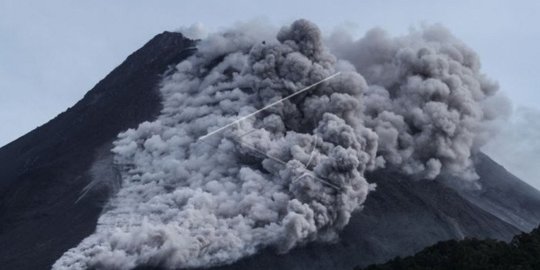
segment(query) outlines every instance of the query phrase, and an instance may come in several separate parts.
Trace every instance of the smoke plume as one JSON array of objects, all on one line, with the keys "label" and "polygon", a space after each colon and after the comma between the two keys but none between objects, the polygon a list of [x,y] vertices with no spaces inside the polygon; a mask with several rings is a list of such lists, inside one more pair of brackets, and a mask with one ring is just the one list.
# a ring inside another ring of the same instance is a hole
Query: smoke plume
[{"label": "smoke plume", "polygon": [[339,57],[349,60],[364,77],[370,86],[365,96],[365,124],[379,135],[379,152],[387,163],[401,168],[403,172],[424,178],[433,179],[443,171],[470,181],[477,178],[471,159],[471,152],[482,146],[493,133],[493,123],[499,111],[489,99],[498,89],[498,85],[484,76],[480,71],[480,63],[476,54],[442,27],[437,25],[420,31],[415,31],[405,37],[391,38],[381,29],[372,30],[359,40],[355,41],[342,37],[335,38],[332,45]]},{"label": "smoke plume", "polygon": [[[476,54],[438,25],[397,39],[389,37],[381,30],[374,30],[358,41],[342,35],[325,44],[317,27],[306,20],[299,20],[270,36],[266,30],[257,31],[241,28],[210,35],[199,43],[197,53],[176,66],[175,71],[164,79],[161,86],[163,109],[157,120],[144,123],[119,135],[114,147],[115,161],[122,171],[122,187],[110,200],[98,221],[96,232],[68,251],[55,264],[53,269],[129,269],[143,265],[157,265],[168,268],[205,267],[230,263],[268,247],[282,253],[311,241],[336,241],[339,232],[348,222],[353,212],[360,209],[368,194],[374,187],[364,177],[364,171],[387,166],[398,168],[408,174],[431,179],[444,172],[470,180],[476,179],[470,156],[492,132],[491,123],[496,115],[487,101],[496,91],[498,86],[482,75]],[[337,76],[219,132],[213,133],[221,127],[339,72]]]}]

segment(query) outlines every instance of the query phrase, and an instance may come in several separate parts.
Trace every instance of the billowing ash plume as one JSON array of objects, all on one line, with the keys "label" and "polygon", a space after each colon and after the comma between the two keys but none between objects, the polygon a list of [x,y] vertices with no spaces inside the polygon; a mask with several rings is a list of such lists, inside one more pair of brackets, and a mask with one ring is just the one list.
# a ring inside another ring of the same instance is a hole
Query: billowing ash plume
[{"label": "billowing ash plume", "polygon": [[[473,179],[475,174],[470,159],[471,152],[480,145],[490,130],[487,123],[494,117],[483,102],[498,89],[480,74],[476,55],[439,27],[394,40],[376,29],[357,41],[342,39],[332,44],[334,56],[324,46],[319,29],[309,21],[299,20],[270,37],[254,31],[235,30],[211,35],[201,42],[195,55],[178,64],[174,73],[164,79],[161,88],[164,108],[156,121],[142,123],[139,127],[120,134],[113,150],[116,162],[122,170],[122,187],[111,199],[99,220],[95,233],[67,252],[55,264],[53,269],[129,269],[142,265],[157,265],[169,268],[205,267],[233,262],[267,247],[282,252],[311,241],[333,241],[373,188],[363,176],[365,171],[386,165],[402,169],[406,173],[432,179],[442,172]],[[211,136],[201,137],[261,108],[337,73],[339,75]]]},{"label": "billowing ash plume", "polygon": [[[117,162],[125,168],[122,187],[110,203],[109,208],[100,218],[96,233],[65,254],[55,265],[57,269],[78,267],[129,268],[143,264],[160,264],[169,268],[206,266],[229,262],[254,253],[261,247],[274,247],[283,252],[301,243],[313,240],[332,240],[347,223],[352,212],[364,202],[370,186],[363,177],[364,170],[373,164],[376,147],[376,135],[364,127],[360,118],[362,93],[367,87],[363,78],[346,65],[341,66],[323,47],[319,30],[308,21],[299,21],[277,33],[277,40],[262,40],[237,32],[229,32],[211,37],[201,44],[198,54],[177,66],[177,72],[163,82],[164,110],[157,121],[140,125],[138,129],[122,133],[113,150],[117,155]],[[239,115],[247,114],[331,75],[342,70],[340,77],[248,119],[241,126],[202,140],[197,139],[210,131],[231,122]]]},{"label": "billowing ash plume", "polygon": [[370,86],[365,95],[365,121],[367,126],[375,131],[379,137],[379,152],[387,163],[401,168],[403,172],[423,178],[433,179],[443,171],[472,181],[477,178],[471,159],[471,152],[479,148],[494,132],[491,124],[497,115],[497,108],[492,108],[493,102],[486,102],[498,89],[498,85],[484,76],[480,71],[480,63],[476,54],[441,26],[434,26],[419,32],[413,32],[408,36],[397,38],[391,38],[381,29],[370,30],[363,39],[355,41],[345,36],[333,38],[332,45],[338,56],[349,60],[364,77]]}]

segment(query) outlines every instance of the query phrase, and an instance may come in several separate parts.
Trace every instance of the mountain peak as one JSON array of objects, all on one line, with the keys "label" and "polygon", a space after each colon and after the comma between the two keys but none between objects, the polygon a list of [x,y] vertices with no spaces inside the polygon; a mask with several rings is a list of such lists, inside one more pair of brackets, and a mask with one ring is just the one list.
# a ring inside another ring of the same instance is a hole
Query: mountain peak
[{"label": "mountain peak", "polygon": [[[84,237],[94,230],[96,220],[101,210],[104,195],[97,192],[77,201],[84,189],[91,181],[91,175],[89,171],[99,152],[107,152],[112,147],[111,143],[119,132],[136,126],[141,122],[153,119],[161,109],[160,97],[157,88],[163,73],[168,69],[193,53],[195,43],[179,33],[163,32],[153,38],[142,47],[131,55],[93,88],[76,104],[50,121],[0,149],[0,232],[0,242],[4,248],[0,254],[0,265],[7,269],[47,269],[68,248],[75,245]],[[26,254],[25,260],[20,254]]]}]

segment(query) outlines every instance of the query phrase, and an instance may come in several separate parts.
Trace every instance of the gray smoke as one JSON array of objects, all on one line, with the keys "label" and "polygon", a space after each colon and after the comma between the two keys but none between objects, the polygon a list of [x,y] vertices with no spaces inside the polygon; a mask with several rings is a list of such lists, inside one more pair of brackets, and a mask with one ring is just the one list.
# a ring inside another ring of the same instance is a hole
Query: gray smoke
[{"label": "gray smoke", "polygon": [[[485,143],[494,133],[493,125],[497,116],[506,113],[505,99],[493,97],[499,86],[480,72],[480,63],[477,55],[439,24],[419,31],[414,31],[403,37],[393,38],[381,29],[375,29],[368,32],[365,37],[355,41],[343,34],[333,37],[331,44],[338,57],[349,60],[364,77],[370,86],[365,95],[365,124],[379,135],[379,152],[387,164],[401,168],[403,172],[423,178],[433,179],[442,172],[458,176],[466,180],[473,180],[477,178],[471,158],[471,154]],[[494,98],[501,102],[490,102]]]},{"label": "gray smoke", "polygon": [[[361,208],[369,191],[375,188],[364,179],[364,171],[390,164],[409,174],[432,179],[442,171],[472,179],[475,174],[470,160],[471,152],[480,145],[491,130],[488,123],[495,117],[483,102],[498,89],[480,74],[476,55],[441,28],[432,28],[400,38],[389,38],[379,30],[372,31],[360,40],[335,39],[331,46],[335,56],[324,45],[318,28],[308,21],[300,20],[274,34],[243,28],[210,35],[200,43],[196,54],[177,65],[175,72],[163,80],[161,88],[164,108],[156,121],[142,123],[139,127],[120,134],[113,150],[116,164],[122,169],[122,186],[112,198],[98,221],[96,232],[68,251],[55,264],[52,269],[130,269],[142,265],[158,265],[169,268],[205,267],[233,262],[264,248],[273,248],[282,253],[310,241],[336,241],[339,232],[348,222],[353,212]],[[202,136],[336,73],[340,75],[218,133],[198,140]]]}]

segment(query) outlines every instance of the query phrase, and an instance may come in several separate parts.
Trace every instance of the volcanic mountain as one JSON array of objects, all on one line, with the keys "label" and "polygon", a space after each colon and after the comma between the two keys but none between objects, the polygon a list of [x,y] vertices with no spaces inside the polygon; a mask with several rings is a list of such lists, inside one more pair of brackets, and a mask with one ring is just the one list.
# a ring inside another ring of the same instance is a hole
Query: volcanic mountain
[{"label": "volcanic mountain", "polygon": [[[110,196],[120,183],[118,170],[113,163],[112,143],[120,132],[137,126],[141,122],[154,120],[163,108],[158,88],[162,79],[174,66],[194,53],[196,42],[178,33],[165,32],[156,36],[129,57],[86,94],[82,100],[52,120],[0,149],[0,263],[1,269],[49,269],[62,254],[79,243],[95,230],[98,218]],[[386,168],[367,173],[366,178],[377,185],[376,191],[371,192],[362,210],[355,213],[335,243],[313,242],[293,249],[285,254],[278,254],[275,250],[268,248],[230,265],[221,266],[214,269],[348,269],[386,261],[396,256],[410,255],[438,241],[470,237],[498,239],[508,241],[516,234],[532,230],[540,221],[540,192],[514,176],[484,154],[476,153],[474,159],[476,171],[480,177],[481,189],[466,188],[456,185],[452,179],[441,177],[434,180],[415,180],[397,170]]]}]

